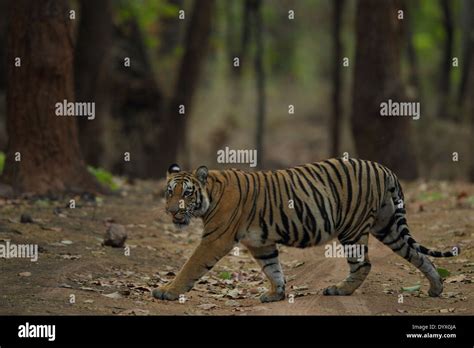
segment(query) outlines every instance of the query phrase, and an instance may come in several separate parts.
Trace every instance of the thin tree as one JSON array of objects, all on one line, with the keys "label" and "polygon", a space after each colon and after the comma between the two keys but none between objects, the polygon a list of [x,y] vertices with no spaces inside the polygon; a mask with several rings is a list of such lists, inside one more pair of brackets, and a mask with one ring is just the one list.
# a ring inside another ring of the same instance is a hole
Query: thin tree
[{"label": "thin tree", "polygon": [[439,94],[438,117],[447,117],[449,110],[447,106],[449,102],[449,98],[451,89],[451,82],[450,78],[451,74],[451,62],[453,54],[454,32],[454,25],[452,11],[452,2],[449,0],[440,0],[443,17],[443,26],[446,36],[443,49],[443,57],[441,61],[439,87]]},{"label": "thin tree", "polygon": [[341,92],[341,86],[342,82],[341,75],[342,53],[343,50],[341,38],[342,21],[342,17],[344,2],[344,0],[336,0],[333,2],[332,17],[333,15],[332,24],[333,47],[332,78],[333,83],[332,90],[332,103],[331,132],[331,155],[334,157],[340,157],[340,152],[339,148],[340,144],[340,121],[342,117]]},{"label": "thin tree", "polygon": [[391,0],[384,1],[376,0],[359,0],[357,4],[356,23],[356,46],[355,71],[352,94],[353,98],[352,105],[351,126],[358,157],[377,161],[390,167],[402,179],[413,179],[418,176],[417,161],[411,134],[412,122],[417,122],[407,117],[381,117],[381,102],[387,102],[390,98],[394,101],[404,101],[403,85],[400,80],[401,24],[397,17],[398,11],[401,7],[399,1]]},{"label": "thin tree", "polygon": [[265,155],[264,149],[265,129],[265,116],[266,112],[265,108],[266,104],[265,83],[265,72],[263,62],[264,51],[263,34],[262,0],[254,0],[252,6],[254,15],[255,41],[256,45],[255,58],[256,87],[257,91],[257,116],[256,139],[256,148],[258,155],[258,167],[263,169],[264,165]]},{"label": "thin tree", "polygon": [[462,3],[462,63],[461,67],[462,71],[461,76],[461,81],[459,85],[458,98],[458,105],[463,105],[466,101],[466,99],[473,99],[471,98],[466,98],[466,89],[471,69],[470,66],[472,64],[474,53],[474,2],[471,0],[464,0]]},{"label": "thin tree", "polygon": [[177,160],[180,153],[182,155],[187,147],[186,130],[192,107],[193,96],[199,80],[204,64],[210,36],[214,5],[214,0],[201,0],[195,1],[189,23],[187,27],[184,45],[185,49],[183,57],[181,61],[172,99],[169,107],[167,111],[163,116],[163,121],[157,147],[158,152],[156,160],[156,175],[164,175],[169,165]]},{"label": "thin tree", "polygon": [[73,46],[71,21],[67,18],[69,9],[65,0],[11,0],[9,4],[9,16],[7,60],[8,64],[7,83],[7,129],[9,137],[5,170],[1,180],[15,189],[17,193],[24,192],[39,194],[56,194],[66,191],[97,191],[101,188],[86,169],[78,143],[75,117],[55,116],[55,104],[64,100],[74,101],[73,74]]},{"label": "thin tree", "polygon": [[80,21],[75,53],[75,84],[76,100],[82,102],[95,102],[96,117],[94,120],[78,119],[80,145],[86,161],[90,165],[98,166],[103,152],[103,126],[104,118],[109,110],[108,97],[110,74],[109,75],[111,44],[113,31],[112,10],[110,0],[103,0],[96,2],[80,0]]}]

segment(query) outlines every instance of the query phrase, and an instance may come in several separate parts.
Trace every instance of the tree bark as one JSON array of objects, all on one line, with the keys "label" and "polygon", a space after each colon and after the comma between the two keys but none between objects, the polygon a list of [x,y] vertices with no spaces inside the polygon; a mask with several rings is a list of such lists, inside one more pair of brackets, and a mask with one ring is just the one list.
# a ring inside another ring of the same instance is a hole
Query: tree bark
[{"label": "tree bark", "polygon": [[413,96],[419,99],[422,99],[422,93],[420,80],[419,67],[418,59],[414,43],[414,38],[413,33],[414,29],[414,24],[412,18],[411,11],[416,8],[419,4],[418,2],[410,3],[411,7],[408,7],[408,3],[404,2],[404,13],[405,18],[404,18],[406,29],[406,43],[407,55],[409,67],[409,73],[408,82],[411,88],[415,89],[414,90]]},{"label": "tree bark", "polygon": [[86,162],[94,166],[98,166],[104,149],[103,140],[103,119],[110,111],[108,96],[110,74],[109,73],[111,44],[113,31],[112,12],[110,0],[101,0],[96,2],[85,0],[81,0],[80,22],[75,54],[75,78],[76,100],[82,102],[95,102],[96,112],[96,117],[93,121],[85,119],[78,119],[79,141]]},{"label": "tree bark", "polygon": [[465,96],[464,109],[467,120],[470,124],[471,135],[469,139],[470,143],[468,149],[467,155],[470,155],[470,163],[468,177],[471,182],[474,182],[474,157],[471,152],[474,148],[474,20],[474,2],[466,0],[464,10],[468,13],[466,17],[472,19],[466,22],[465,32],[466,34],[464,46],[465,46],[465,56],[464,67],[465,83],[464,92]]},{"label": "tree bark", "polygon": [[[96,192],[102,189],[87,171],[78,144],[75,117],[55,116],[55,104],[64,100],[74,101],[73,82],[73,44],[71,28],[71,22],[68,17],[67,2],[62,0],[14,0],[9,3],[8,51],[7,100],[7,129],[9,137],[5,170],[1,181],[12,186],[17,193],[48,194],[59,194],[66,191],[83,192],[83,191]],[[14,67],[15,57],[21,57],[21,67]],[[19,153],[21,160],[16,162]]]},{"label": "tree bark", "polygon": [[448,105],[451,88],[450,77],[452,63],[451,62],[453,54],[454,26],[452,15],[451,2],[448,0],[440,0],[443,16],[443,25],[446,36],[444,43],[443,56],[440,68],[439,95],[438,117],[450,118]]},{"label": "tree bark", "polygon": [[[154,163],[155,172],[157,176],[164,176],[170,164],[177,161],[178,155],[183,153],[187,146],[186,141],[186,128],[192,109],[193,96],[199,80],[200,74],[204,65],[211,30],[212,14],[214,7],[214,0],[201,0],[195,1],[189,25],[187,27],[185,42],[185,52],[180,64],[179,72],[172,99],[168,110],[164,116],[163,126],[159,138],[158,150],[159,152]],[[182,104],[185,109],[185,113],[180,115],[179,111]]]},{"label": "tree bark", "polygon": [[381,117],[381,103],[390,100],[397,101],[405,101],[400,75],[401,24],[397,18],[397,10],[401,8],[399,1],[359,0],[357,4],[355,73],[353,86],[352,129],[358,157],[379,162],[391,168],[402,179],[415,179],[418,175],[416,156],[411,136],[411,126],[412,119],[408,117]]},{"label": "tree bark", "polygon": [[[463,105],[466,101],[466,89],[468,82],[471,69],[470,66],[472,64],[474,53],[474,4],[472,0],[464,0],[462,4],[462,63],[461,67],[462,71],[458,94],[458,105]],[[470,98],[472,100],[472,93]]]},{"label": "tree bark", "polygon": [[340,145],[340,122],[342,114],[341,95],[341,75],[342,53],[343,49],[341,39],[342,14],[343,12],[344,0],[335,0],[333,3],[333,18],[332,25],[333,47],[333,67],[332,72],[333,76],[332,78],[333,82],[332,99],[332,109],[331,128],[330,132],[331,136],[331,157],[337,157],[341,156],[339,147]]},{"label": "tree bark", "polygon": [[257,116],[256,139],[256,148],[258,156],[258,168],[263,169],[265,166],[265,153],[264,149],[265,129],[266,104],[265,83],[265,72],[263,64],[264,49],[263,36],[262,0],[254,0],[252,6],[253,6],[254,20],[254,28],[256,48],[255,57],[255,71],[256,79],[257,101]]}]

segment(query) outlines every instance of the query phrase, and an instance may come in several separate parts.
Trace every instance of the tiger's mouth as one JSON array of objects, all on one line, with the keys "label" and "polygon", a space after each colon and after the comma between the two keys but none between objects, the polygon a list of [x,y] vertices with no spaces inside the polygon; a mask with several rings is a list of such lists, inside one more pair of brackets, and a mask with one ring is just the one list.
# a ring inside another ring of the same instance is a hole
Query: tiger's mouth
[{"label": "tiger's mouth", "polygon": [[176,214],[172,216],[172,220],[175,225],[179,227],[183,227],[189,225],[190,219],[191,219],[189,215],[187,214]]}]

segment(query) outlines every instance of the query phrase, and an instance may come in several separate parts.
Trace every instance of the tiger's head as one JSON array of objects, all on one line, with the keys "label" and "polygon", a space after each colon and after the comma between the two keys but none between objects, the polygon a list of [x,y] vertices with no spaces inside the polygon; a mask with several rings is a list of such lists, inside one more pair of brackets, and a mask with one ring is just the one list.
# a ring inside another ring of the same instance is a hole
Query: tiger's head
[{"label": "tiger's head", "polygon": [[209,199],[206,187],[208,172],[207,167],[201,166],[193,172],[182,171],[176,163],[169,167],[167,174],[166,201],[166,210],[172,217],[174,224],[180,227],[188,225],[192,217],[199,217],[204,215],[207,211],[209,207]]}]

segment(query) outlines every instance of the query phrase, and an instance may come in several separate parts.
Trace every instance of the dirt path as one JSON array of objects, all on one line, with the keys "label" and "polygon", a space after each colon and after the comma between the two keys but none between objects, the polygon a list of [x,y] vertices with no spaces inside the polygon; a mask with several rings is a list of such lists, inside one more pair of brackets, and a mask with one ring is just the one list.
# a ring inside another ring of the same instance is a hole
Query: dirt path
[{"label": "dirt path", "polygon": [[[373,268],[367,280],[354,295],[347,297],[322,297],[322,289],[339,281],[347,275],[348,268],[345,260],[324,258],[324,247],[304,249],[280,247],[283,267],[287,280],[287,293],[296,297],[277,303],[261,304],[258,298],[268,284],[255,263],[244,248],[239,249],[239,255],[230,254],[225,258],[187,294],[185,303],[156,301],[150,297],[151,289],[172,279],[199,241],[202,223],[195,221],[185,230],[177,231],[163,211],[163,202],[153,194],[159,186],[149,182],[140,182],[135,185],[125,187],[122,196],[108,197],[92,202],[77,197],[76,209],[69,209],[66,202],[36,201],[0,201],[0,243],[37,243],[41,250],[37,263],[24,259],[0,259],[1,272],[0,314],[112,314],[135,315],[186,314],[274,315],[290,314],[307,315],[381,314],[474,314],[472,275],[474,271],[473,245],[474,227],[474,186],[465,184],[415,183],[406,186],[409,224],[416,240],[432,248],[447,249],[456,244],[462,247],[462,253],[458,258],[434,260],[436,265],[450,271],[442,298],[431,298],[427,296],[428,283],[417,270],[380,243],[372,238],[368,248]],[[131,253],[127,256],[124,249],[101,246],[102,237],[106,229],[105,222],[112,220],[127,227],[129,237],[127,244]],[[21,214],[30,214],[35,223],[19,223]],[[400,288],[415,285],[421,283],[421,291],[407,292]],[[399,294],[403,294],[403,303],[399,303]]]}]

